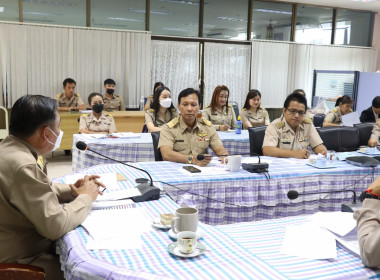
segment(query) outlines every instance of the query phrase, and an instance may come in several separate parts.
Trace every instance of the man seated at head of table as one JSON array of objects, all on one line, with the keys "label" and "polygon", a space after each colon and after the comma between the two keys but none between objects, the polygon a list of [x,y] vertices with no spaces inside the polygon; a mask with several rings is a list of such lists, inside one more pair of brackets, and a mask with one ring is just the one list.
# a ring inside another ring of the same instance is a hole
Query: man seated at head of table
[{"label": "man seated at head of table", "polygon": [[372,101],[372,106],[367,109],[362,111],[360,118],[360,122],[364,123],[367,122],[375,122],[379,119],[380,111],[380,96],[376,96]]},{"label": "man seated at head of table", "polygon": [[265,132],[265,135],[263,143],[263,153],[265,156],[280,157],[290,157],[304,159],[308,158],[311,155],[308,149],[309,145],[316,154],[320,153],[324,155],[326,154],[326,148],[323,144],[323,142],[312,122],[309,118],[303,118],[306,112],[307,104],[306,98],[302,95],[298,93],[292,93],[285,99],[283,110],[283,115],[269,124]]},{"label": "man seated at head of table", "polygon": [[60,238],[65,234],[79,226],[85,219],[92,207],[92,202],[97,198],[99,185],[104,186],[96,180],[97,175],[87,176],[71,185],[52,183],[47,175],[46,162],[42,155],[52,152],[59,147],[63,134],[61,130],[57,102],[51,98],[39,95],[25,95],[16,101],[12,109],[10,121],[10,135],[0,143],[0,150],[2,154],[0,158],[0,211],[2,215],[0,222],[0,262],[5,264],[9,262],[34,265],[41,267],[45,270],[47,280],[64,279],[59,257],[55,252],[55,246],[54,241]]},{"label": "man seated at head of table", "polygon": [[178,117],[177,110],[174,108],[171,97],[172,96],[169,88],[162,86],[164,87],[160,87],[155,91],[153,101],[149,110],[145,112],[145,122],[149,133],[150,132],[154,132],[161,131],[161,126],[175,118]]},{"label": "man seated at head of table", "polygon": [[202,160],[197,160],[197,155],[202,154],[206,155],[206,148],[210,147],[216,155],[227,155],[228,153],[224,147],[216,131],[211,122],[203,118],[197,118],[200,108],[200,103],[201,97],[199,91],[192,88],[188,88],[180,92],[178,99],[178,108],[180,112],[180,117],[174,119],[168,123],[162,126],[158,147],[160,150],[164,160],[182,163],[193,164],[201,166],[206,166],[210,161],[212,157],[207,157]]},{"label": "man seated at head of table", "polygon": [[80,119],[79,132],[86,134],[101,134],[116,133],[116,127],[114,119],[109,113],[103,113],[104,105],[103,98],[100,93],[91,93],[88,98],[89,105],[92,109],[92,112],[88,114],[81,114]]},{"label": "man seated at head of table", "polygon": [[68,111],[77,110],[75,111],[81,110],[85,110],[85,106],[83,101],[79,94],[75,92],[76,84],[75,80],[71,79],[72,78],[68,78],[63,81],[63,88],[64,92],[60,92],[56,97],[59,106],[58,110],[63,112]]},{"label": "man seated at head of table", "polygon": [[107,111],[126,111],[123,99],[120,95],[114,93],[116,84],[114,80],[112,79],[106,79],[104,82],[104,88],[106,92],[103,97],[104,99],[104,110]]},{"label": "man seated at head of table", "polygon": [[351,97],[347,95],[338,98],[335,105],[336,107],[327,113],[323,123],[323,127],[341,126],[343,122],[342,119],[342,115],[344,115],[352,112],[351,108],[353,104],[353,101]]}]

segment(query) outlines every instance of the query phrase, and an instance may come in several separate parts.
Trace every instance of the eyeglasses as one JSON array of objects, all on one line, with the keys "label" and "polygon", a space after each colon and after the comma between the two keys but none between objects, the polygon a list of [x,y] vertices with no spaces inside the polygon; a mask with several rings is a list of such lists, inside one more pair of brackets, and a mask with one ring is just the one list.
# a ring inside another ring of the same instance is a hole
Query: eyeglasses
[{"label": "eyeglasses", "polygon": [[288,112],[292,115],[296,115],[298,113],[299,116],[303,116],[305,113],[305,111],[300,110],[300,111],[293,109],[287,109]]}]

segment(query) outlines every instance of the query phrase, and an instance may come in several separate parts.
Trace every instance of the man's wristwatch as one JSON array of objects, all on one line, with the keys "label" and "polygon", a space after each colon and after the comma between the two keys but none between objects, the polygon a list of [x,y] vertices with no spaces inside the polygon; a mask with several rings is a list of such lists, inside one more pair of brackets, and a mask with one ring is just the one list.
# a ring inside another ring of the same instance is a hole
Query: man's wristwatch
[{"label": "man's wristwatch", "polygon": [[193,160],[193,156],[191,155],[189,155],[188,158],[188,164],[192,164]]},{"label": "man's wristwatch", "polygon": [[375,199],[380,200],[380,196],[379,196],[376,194],[372,192],[372,188],[371,190],[366,190],[366,191],[361,193],[360,197],[360,201],[363,202],[365,198],[366,199],[368,198],[371,199]]}]

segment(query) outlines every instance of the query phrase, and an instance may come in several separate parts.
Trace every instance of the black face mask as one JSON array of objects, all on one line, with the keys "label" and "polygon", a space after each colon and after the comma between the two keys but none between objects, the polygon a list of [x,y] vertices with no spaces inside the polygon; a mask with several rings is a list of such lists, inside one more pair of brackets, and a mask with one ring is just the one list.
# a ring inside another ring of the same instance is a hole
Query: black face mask
[{"label": "black face mask", "polygon": [[102,112],[104,108],[104,104],[94,104],[92,107],[93,111],[99,114],[100,113]]},{"label": "black face mask", "polygon": [[114,89],[107,89],[106,91],[107,93],[112,95],[114,93]]}]

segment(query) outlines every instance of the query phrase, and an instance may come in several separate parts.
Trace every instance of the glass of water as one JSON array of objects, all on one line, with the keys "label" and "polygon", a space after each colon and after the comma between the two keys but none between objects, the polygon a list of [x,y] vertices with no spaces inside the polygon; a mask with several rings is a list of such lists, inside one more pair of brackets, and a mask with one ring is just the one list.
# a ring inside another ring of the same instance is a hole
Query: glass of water
[{"label": "glass of water", "polygon": [[326,153],[326,157],[328,165],[329,164],[333,164],[333,163],[335,160],[335,151],[333,150],[328,150]]}]

